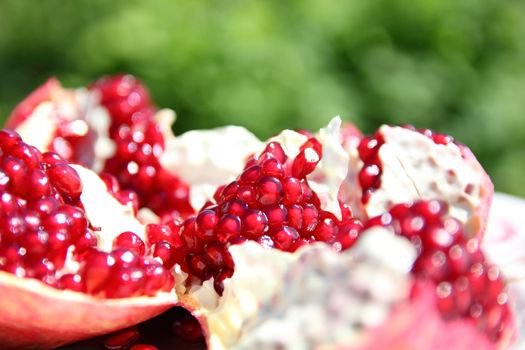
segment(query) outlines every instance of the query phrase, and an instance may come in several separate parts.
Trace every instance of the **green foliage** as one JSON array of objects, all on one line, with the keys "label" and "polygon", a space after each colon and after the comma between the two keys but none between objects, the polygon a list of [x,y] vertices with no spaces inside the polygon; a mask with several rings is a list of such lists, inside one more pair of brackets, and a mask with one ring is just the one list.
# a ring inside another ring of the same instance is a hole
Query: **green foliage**
[{"label": "green foliage", "polygon": [[369,133],[382,123],[409,123],[449,133],[470,146],[494,177],[498,190],[524,195],[525,149],[525,6],[524,0],[360,0],[350,1],[294,0],[290,1],[114,0],[39,1],[3,0],[0,5],[0,112],[3,117],[21,98],[51,75],[56,75],[67,86],[83,85],[103,74],[127,71],[139,76],[150,88],[158,105],[175,109],[179,116],[176,131],[230,124],[244,125],[263,138],[283,128],[318,128],[337,113]]}]

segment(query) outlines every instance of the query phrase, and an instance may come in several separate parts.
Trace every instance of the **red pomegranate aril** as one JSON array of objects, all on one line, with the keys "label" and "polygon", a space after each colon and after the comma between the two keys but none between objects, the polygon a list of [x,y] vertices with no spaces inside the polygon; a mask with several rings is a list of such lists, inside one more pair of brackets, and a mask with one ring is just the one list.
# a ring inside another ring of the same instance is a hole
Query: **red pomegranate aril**
[{"label": "red pomegranate aril", "polygon": [[314,231],[318,223],[319,219],[319,213],[317,209],[314,205],[310,204],[306,204],[303,208],[303,232],[308,233],[310,233]]},{"label": "red pomegranate aril", "polygon": [[207,279],[209,277],[210,271],[209,267],[207,263],[204,258],[198,255],[195,254],[191,254],[187,256],[187,264],[192,274],[203,280]]},{"label": "red pomegranate aril", "polygon": [[358,176],[359,176],[359,181],[363,189],[370,188],[378,188],[379,184],[381,172],[380,168],[374,164],[365,166],[360,172]]},{"label": "red pomegranate aril", "polygon": [[292,177],[288,177],[283,180],[284,198],[284,203],[287,205],[296,204],[301,202],[303,198],[303,188],[300,181],[296,178]]},{"label": "red pomegranate aril", "polygon": [[145,278],[144,270],[138,267],[123,267],[117,269],[111,273],[111,277],[106,283],[104,290],[107,298],[122,298],[136,296],[140,294]]},{"label": "red pomegranate aril", "polygon": [[219,244],[215,243],[210,243],[205,246],[204,251],[204,255],[211,266],[218,268],[224,265],[226,259],[225,255],[229,253],[224,250]]},{"label": "red pomegranate aril", "polygon": [[59,289],[65,289],[74,291],[79,292],[85,292],[85,287],[81,276],[77,274],[65,274],[58,279],[57,285]]},{"label": "red pomegranate aril", "polygon": [[336,235],[337,235],[338,229],[335,223],[332,219],[328,218],[324,218],[326,219],[321,220],[316,227],[317,228],[313,231],[313,235],[317,240],[326,242]]},{"label": "red pomegranate aril", "polygon": [[162,289],[168,281],[168,274],[170,274],[159,262],[153,259],[144,259],[140,265],[144,270],[146,276],[142,291],[144,295],[151,296],[155,295],[158,291]]},{"label": "red pomegranate aril", "polygon": [[57,188],[61,193],[71,198],[75,199],[79,197],[82,191],[82,183],[80,178],[77,172],[73,168],[66,164],[55,164],[50,166],[47,172],[52,182]]},{"label": "red pomegranate aril", "polygon": [[256,239],[265,233],[268,229],[268,219],[266,215],[262,211],[256,210],[250,210],[246,216],[243,220],[244,235],[251,239]]},{"label": "red pomegranate aril", "polygon": [[80,274],[85,282],[87,294],[98,294],[102,289],[105,283],[110,276],[112,268],[116,263],[115,258],[111,255],[103,252],[93,251],[87,256],[80,269]]},{"label": "red pomegranate aril", "polygon": [[288,226],[284,226],[272,234],[275,246],[279,249],[286,251],[290,251],[295,241],[299,238],[299,234],[295,228]]},{"label": "red pomegranate aril", "polygon": [[249,206],[252,205],[256,205],[257,201],[257,196],[254,187],[247,185],[240,185],[237,191],[237,199],[245,203]]},{"label": "red pomegranate aril", "polygon": [[173,333],[177,336],[188,341],[195,341],[201,338],[203,335],[201,327],[198,321],[194,317],[188,316],[184,316],[180,318],[173,321],[172,326]]},{"label": "red pomegranate aril", "polygon": [[287,221],[288,217],[287,218],[288,215],[287,210],[285,206],[281,204],[280,204],[276,206],[265,210],[265,214],[267,218],[268,222],[268,225],[273,226],[281,226]]},{"label": "red pomegranate aril", "polygon": [[145,245],[141,238],[136,234],[130,231],[125,231],[118,235],[113,241],[113,247],[116,248],[118,247],[127,249],[133,252],[139,256],[143,256],[145,252]]},{"label": "red pomegranate aril", "polygon": [[297,178],[304,178],[314,170],[317,164],[320,160],[320,155],[310,148],[306,148],[308,149],[301,151],[297,157],[294,160],[292,164],[292,175]]},{"label": "red pomegranate aril", "polygon": [[166,241],[175,246],[179,246],[178,245],[179,240],[177,236],[178,231],[174,233],[171,229],[169,225],[165,224],[148,224],[146,227],[146,237],[148,245],[152,245],[160,241]]},{"label": "red pomegranate aril", "polygon": [[220,208],[220,212],[223,214],[233,214],[231,215],[242,217],[247,210],[248,210],[249,206],[244,202],[239,199],[232,199],[234,200],[226,201]]},{"label": "red pomegranate aril", "polygon": [[341,245],[336,247],[341,250],[345,250],[351,247],[357,239],[360,233],[363,229],[363,225],[357,220],[352,219],[345,222],[340,226],[337,234],[335,238],[335,243]]},{"label": "red pomegranate aril", "polygon": [[138,196],[136,192],[128,190],[121,190],[114,195],[117,200],[122,204],[127,206],[133,209],[133,211],[135,214],[138,212],[140,205],[139,206],[140,201]]},{"label": "red pomegranate aril", "polygon": [[7,129],[3,129],[1,130],[0,131],[0,147],[4,154],[9,154],[13,146],[22,141],[22,140],[19,134],[14,131]]},{"label": "red pomegranate aril", "polygon": [[2,165],[2,169],[5,174],[9,177],[10,181],[11,189],[17,194],[23,195],[26,187],[25,184],[27,177],[28,171],[26,165],[20,160],[10,156],[8,156],[3,159]]},{"label": "red pomegranate aril", "polygon": [[115,260],[115,266],[118,267],[128,268],[129,267],[134,267],[138,265],[141,259],[131,250],[123,248],[115,248],[110,254]]},{"label": "red pomegranate aril", "polygon": [[216,210],[209,209],[205,209],[198,214],[196,218],[195,223],[196,234],[202,239],[206,241],[214,240],[214,231],[218,224],[218,218]]},{"label": "red pomegranate aril", "polygon": [[76,248],[75,252],[78,254],[82,253],[87,249],[91,247],[96,247],[97,243],[97,239],[94,233],[88,230],[87,230],[77,239],[76,244]]},{"label": "red pomegranate aril", "polygon": [[290,206],[287,209],[288,217],[288,221],[289,225],[297,229],[297,230],[301,230],[302,229],[303,219],[303,209],[300,205],[295,204]]},{"label": "red pomegranate aril", "polygon": [[42,154],[42,161],[46,164],[46,168],[50,166],[50,165],[59,164],[66,164],[67,162],[64,158],[55,152],[46,152]]},{"label": "red pomegranate aril", "polygon": [[269,176],[277,178],[282,178],[284,175],[284,169],[282,165],[277,159],[272,157],[273,158],[270,158],[266,159],[261,162],[260,163],[261,169],[261,173],[267,176]]},{"label": "red pomegranate aril", "polygon": [[375,138],[369,137],[364,137],[359,144],[358,148],[358,152],[360,157],[363,161],[363,162],[367,163],[373,160],[376,156],[379,144],[377,140]]},{"label": "red pomegranate aril", "polygon": [[233,270],[231,269],[224,269],[215,274],[214,279],[214,288],[220,296],[222,294],[224,290],[224,280],[231,277],[233,274]]},{"label": "red pomegranate aril", "polygon": [[238,186],[237,182],[233,182],[225,186],[220,196],[220,202],[225,202],[235,198],[237,194]]},{"label": "red pomegranate aril", "polygon": [[219,232],[218,237],[220,241],[224,243],[229,240],[237,237],[240,235],[241,227],[241,222],[238,216],[231,214],[225,214],[220,218],[219,223]]},{"label": "red pomegranate aril", "polygon": [[[42,198],[31,204],[31,207],[39,212],[43,215],[47,215],[52,213],[56,211],[58,208],[60,204],[55,198],[49,197],[44,197],[46,198]],[[2,200],[6,194],[3,194],[0,198],[0,205],[3,201]]]},{"label": "red pomegranate aril", "polygon": [[264,153],[270,154],[280,162],[281,164],[285,164],[286,161],[288,157],[286,155],[283,149],[279,143],[274,141],[267,144],[262,154],[266,154]]},{"label": "red pomegranate aril", "polygon": [[114,333],[106,337],[104,341],[104,345],[106,349],[111,350],[124,350],[128,348],[133,344],[137,342],[140,338],[140,333],[137,327],[135,325],[134,327],[128,328]]},{"label": "red pomegranate aril", "polygon": [[201,250],[204,245],[203,241],[199,239],[195,232],[195,218],[190,218],[185,220],[181,229],[180,234],[181,241],[186,248],[191,251],[197,251]]},{"label": "red pomegranate aril", "polygon": [[26,192],[26,197],[32,199],[37,199],[50,194],[51,189],[48,178],[44,172],[40,169],[34,169],[31,173],[30,178],[28,182],[28,188]]},{"label": "red pomegranate aril", "polygon": [[258,165],[254,165],[244,170],[239,179],[239,182],[243,184],[253,184],[259,178],[260,174],[260,166]]},{"label": "red pomegranate aril", "polygon": [[14,157],[21,160],[29,169],[33,169],[38,167],[41,159],[39,152],[33,147],[23,142],[20,142],[11,147],[9,154]]},{"label": "red pomegranate aril", "polygon": [[171,269],[174,265],[176,261],[175,253],[175,249],[169,242],[165,241],[159,241],[153,245],[152,256],[161,259],[163,263],[163,266],[167,269]]},{"label": "red pomegranate aril", "polygon": [[260,204],[264,206],[269,206],[277,204],[282,198],[283,192],[283,188],[281,182],[277,178],[273,177],[264,176],[258,180],[256,185],[257,191],[257,199]]}]

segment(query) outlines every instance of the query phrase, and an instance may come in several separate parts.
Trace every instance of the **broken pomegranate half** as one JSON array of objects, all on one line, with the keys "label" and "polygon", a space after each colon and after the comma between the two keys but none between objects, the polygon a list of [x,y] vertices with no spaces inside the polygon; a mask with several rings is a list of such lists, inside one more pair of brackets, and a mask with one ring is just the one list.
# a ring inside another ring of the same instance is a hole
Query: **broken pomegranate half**
[{"label": "broken pomegranate half", "polygon": [[2,348],[38,347],[49,348],[137,323],[164,311],[178,300],[173,292],[174,277],[163,265],[144,251],[145,228],[135,217],[131,206],[119,203],[108,191],[105,183],[94,173],[78,165],[72,165],[56,153],[50,152],[41,153],[38,149],[23,142],[19,135],[9,130],[0,130],[0,137],[0,281],[2,318],[0,322],[0,344]]}]

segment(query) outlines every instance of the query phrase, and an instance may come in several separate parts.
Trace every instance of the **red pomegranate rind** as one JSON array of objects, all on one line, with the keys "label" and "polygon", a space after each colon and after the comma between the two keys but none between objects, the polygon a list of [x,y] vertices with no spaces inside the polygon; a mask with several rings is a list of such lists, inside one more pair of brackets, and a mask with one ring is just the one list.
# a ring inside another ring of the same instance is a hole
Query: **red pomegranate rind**
[{"label": "red pomegranate rind", "polygon": [[52,99],[55,92],[62,89],[59,81],[55,78],[50,78],[41,86],[34,91],[21,102],[15,108],[7,120],[5,127],[14,130],[17,126],[25,121],[39,104],[45,101]]},{"label": "red pomegranate rind", "polygon": [[32,348],[51,348],[96,336],[134,325],[157,315],[177,304],[175,296],[169,294],[155,298],[141,298],[110,300],[95,298],[79,293],[58,290],[44,285],[36,280],[22,279],[4,272],[0,272],[0,289],[1,293],[0,306],[2,313],[0,320],[0,345],[1,349]]},{"label": "red pomegranate rind", "polygon": [[322,145],[316,138],[310,137],[300,146],[297,155],[292,158],[288,157],[279,143],[275,141],[270,142],[263,152],[249,159],[242,174],[234,181],[223,187],[216,196],[216,203],[202,209],[196,217],[191,217],[184,222],[180,231],[182,245],[177,254],[177,262],[183,270],[199,281],[204,281],[213,277],[216,291],[222,295],[222,281],[233,273],[233,261],[227,249],[231,244],[241,243],[246,240],[253,240],[267,247],[292,252],[301,246],[311,242],[320,241],[332,244],[339,249],[346,248],[356,237],[355,232],[360,230],[362,225],[351,217],[350,213],[338,220],[336,215],[321,208],[321,203],[317,195],[310,186],[306,176],[314,171],[323,154]]},{"label": "red pomegranate rind", "polygon": [[390,227],[395,233],[408,239],[417,247],[418,255],[411,271],[418,280],[431,280],[435,286],[434,294],[437,308],[446,321],[458,319],[468,320],[492,341],[497,343],[504,336],[508,328],[512,326],[512,313],[508,304],[508,296],[505,289],[505,283],[497,267],[487,262],[476,238],[468,238],[460,222],[453,218],[446,217],[447,207],[442,201],[419,201],[412,204],[399,204],[392,207],[389,213],[373,218],[367,223],[367,227],[381,226]]},{"label": "red pomegranate rind", "polygon": [[349,150],[353,157],[347,182],[342,190],[343,198],[350,201],[358,216],[365,217],[375,216],[389,209],[392,205],[413,200],[438,198],[446,201],[452,208],[451,214],[464,223],[468,234],[481,238],[485,229],[488,213],[493,193],[493,186],[488,176],[467,146],[455,143],[452,137],[427,130],[416,130],[412,127],[403,127],[381,126],[373,136],[363,137],[356,150]]},{"label": "red pomegranate rind", "polygon": [[[361,350],[392,349],[402,349],[413,350],[424,349],[447,350],[480,349],[507,349],[512,341],[515,331],[511,324],[505,330],[497,343],[491,342],[487,337],[476,330],[469,321],[461,319],[449,320],[445,321],[435,306],[434,285],[427,283],[422,283],[417,287],[418,293],[412,299],[398,306],[384,323],[380,326],[367,330],[363,345],[354,349]],[[334,347],[338,349],[347,349],[344,345]]]},{"label": "red pomegranate rind", "polygon": [[155,117],[156,108],[151,102],[147,91],[140,82],[130,75],[119,75],[111,77],[105,77],[95,82],[90,89],[101,96],[101,103],[108,111],[111,117],[110,136],[116,144],[116,154],[105,162],[104,171],[115,176],[124,190],[132,190],[138,193],[141,207],[146,207],[151,209],[159,216],[170,214],[175,211],[180,215],[187,216],[195,212],[189,202],[189,186],[175,175],[165,170],[159,162],[159,158],[166,147],[162,127]]}]

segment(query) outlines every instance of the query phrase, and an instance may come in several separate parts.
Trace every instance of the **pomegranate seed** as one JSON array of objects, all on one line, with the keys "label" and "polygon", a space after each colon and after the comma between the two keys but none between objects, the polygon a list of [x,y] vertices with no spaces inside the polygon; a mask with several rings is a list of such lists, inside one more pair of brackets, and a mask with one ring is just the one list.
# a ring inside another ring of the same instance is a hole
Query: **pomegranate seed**
[{"label": "pomegranate seed", "polygon": [[198,321],[194,317],[188,316],[184,316],[180,318],[173,321],[172,326],[173,333],[177,336],[188,341],[195,341],[203,337],[202,329]]},{"label": "pomegranate seed", "polygon": [[140,339],[140,334],[138,329],[135,325],[134,327],[128,328],[114,333],[106,337],[104,341],[104,345],[106,349],[111,350],[123,350],[135,343]]},{"label": "pomegranate seed", "polygon": [[244,228],[245,232],[244,233],[248,238],[255,239],[259,237],[265,233],[268,229],[268,219],[266,215],[262,211],[256,210],[251,210],[244,219]]},{"label": "pomegranate seed", "polygon": [[282,164],[284,164],[288,158],[280,144],[278,142],[272,141],[274,142],[269,142],[266,146],[262,154],[270,154]]},{"label": "pomegranate seed", "polygon": [[257,199],[261,205],[265,206],[269,206],[277,204],[282,198],[283,192],[282,185],[278,179],[274,177],[269,177],[265,176],[258,180],[257,185]]},{"label": "pomegranate seed", "polygon": [[58,281],[58,288],[61,289],[66,289],[78,292],[85,292],[85,286],[84,284],[81,276],[77,274],[64,274]]},{"label": "pomegranate seed", "polygon": [[214,230],[217,226],[218,222],[218,217],[216,211],[209,209],[205,209],[198,214],[195,223],[196,227],[196,232],[199,237],[204,240],[214,240]]},{"label": "pomegranate seed", "polygon": [[152,255],[161,259],[163,263],[163,265],[166,269],[170,269],[174,266],[175,262],[175,256],[174,247],[166,241],[160,241],[155,243],[153,247],[153,251]]},{"label": "pomegranate seed", "polygon": [[105,283],[105,293],[107,298],[120,298],[136,296],[140,294],[145,278],[144,270],[138,267],[123,267],[117,269],[111,273],[111,278]]},{"label": "pomegranate seed", "polygon": [[100,292],[107,279],[110,277],[111,271],[116,262],[113,256],[103,252],[93,251],[86,258],[80,270],[80,275],[85,282],[87,294],[96,294]]},{"label": "pomegranate seed", "polygon": [[73,168],[68,165],[64,164],[52,164],[49,168],[47,173],[53,183],[61,193],[69,197],[74,199],[79,197],[82,191],[82,183],[80,178],[77,172]]},{"label": "pomegranate seed", "polygon": [[287,205],[299,203],[303,200],[303,189],[300,182],[297,178],[292,177],[288,177],[283,181],[284,195],[284,203]]},{"label": "pomegranate seed", "polygon": [[117,236],[113,241],[113,247],[116,248],[118,247],[127,249],[135,253],[136,255],[140,256],[144,255],[145,251],[145,245],[141,238],[133,232],[129,231],[125,231]]}]

